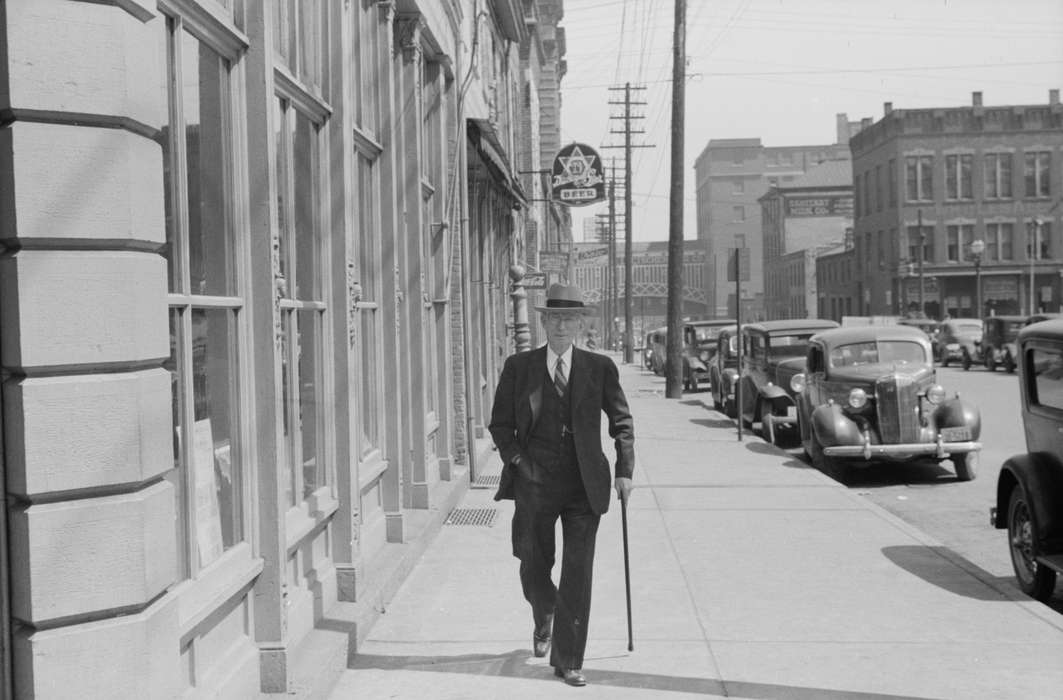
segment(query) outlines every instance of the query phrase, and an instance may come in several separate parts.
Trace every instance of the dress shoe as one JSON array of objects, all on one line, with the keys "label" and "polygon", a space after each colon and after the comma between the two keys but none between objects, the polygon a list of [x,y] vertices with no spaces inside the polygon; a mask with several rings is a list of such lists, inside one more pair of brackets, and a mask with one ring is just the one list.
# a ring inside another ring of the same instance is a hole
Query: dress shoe
[{"label": "dress shoe", "polygon": [[563,679],[566,684],[578,687],[585,686],[587,682],[580,669],[564,669],[559,667],[555,667],[554,674],[558,677]]},{"label": "dress shoe", "polygon": [[545,657],[549,652],[551,641],[551,636],[549,632],[542,636],[536,632],[537,633],[533,633],[533,653],[535,657],[540,658]]},{"label": "dress shoe", "polygon": [[540,658],[545,657],[549,652],[551,641],[552,631],[553,615],[548,615],[544,620],[542,625],[537,625],[533,632],[533,653],[535,657]]}]

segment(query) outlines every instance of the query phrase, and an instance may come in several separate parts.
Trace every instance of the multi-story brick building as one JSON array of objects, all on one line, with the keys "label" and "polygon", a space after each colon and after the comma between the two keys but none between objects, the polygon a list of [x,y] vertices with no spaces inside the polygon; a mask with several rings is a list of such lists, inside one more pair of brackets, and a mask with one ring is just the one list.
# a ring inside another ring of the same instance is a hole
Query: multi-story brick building
[{"label": "multi-story brick building", "polygon": [[296,683],[301,650],[330,639],[353,648],[489,454],[484,436],[490,398],[509,341],[509,267],[529,256],[529,222],[565,214],[533,207],[519,170],[547,162],[541,150],[558,141],[558,83],[564,71],[560,0],[491,0],[475,5],[457,0],[388,2],[7,0],[0,10],[0,419],[4,491],[0,509],[0,696],[23,698],[249,698],[317,683],[344,666],[348,650],[312,657],[311,677]]},{"label": "multi-story brick building", "polygon": [[851,234],[853,201],[851,182],[851,162],[847,160],[823,161],[789,183],[772,186],[760,199],[762,227],[764,283],[764,308],[766,319],[815,318],[818,310],[815,260],[818,254],[840,248]]},{"label": "multi-story brick building", "polygon": [[727,281],[726,265],[731,249],[745,247],[750,249],[750,280],[743,285],[742,293],[750,298],[743,301],[743,315],[748,307],[752,312],[751,318],[764,318],[763,300],[764,280],[761,208],[758,200],[771,186],[791,183],[814,165],[827,160],[848,160],[850,156],[848,143],[851,136],[871,121],[849,122],[845,114],[838,114],[836,122],[836,140],[835,144],[779,147],[764,146],[759,138],[711,139],[695,162],[695,185],[697,238],[706,242],[712,273],[708,275],[707,300],[712,314],[722,318],[735,316],[734,288]]},{"label": "multi-story brick building", "polygon": [[[907,110],[895,109],[887,102],[884,117],[851,139],[855,199],[854,250],[860,316],[918,312],[920,297],[928,317],[982,315],[993,313],[1027,313],[1039,309],[1058,311],[1063,300],[1060,271],[1063,252],[1060,199],[1063,193],[1063,110],[1058,90],[1051,90],[1046,105],[984,106],[981,92],[975,92],[970,106]],[[971,246],[978,240],[984,247],[977,272]],[[977,283],[980,276],[983,307],[977,308]]]}]

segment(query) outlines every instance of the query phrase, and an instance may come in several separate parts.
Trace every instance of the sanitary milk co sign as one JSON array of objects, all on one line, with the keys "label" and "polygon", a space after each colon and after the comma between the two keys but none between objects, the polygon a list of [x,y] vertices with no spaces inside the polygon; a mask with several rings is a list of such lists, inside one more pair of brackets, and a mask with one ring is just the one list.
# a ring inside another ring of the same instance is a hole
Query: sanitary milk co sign
[{"label": "sanitary milk co sign", "polygon": [[581,206],[605,200],[605,189],[601,159],[594,149],[584,144],[572,143],[559,150],[554,160],[552,171],[552,186],[553,198],[563,204]]}]

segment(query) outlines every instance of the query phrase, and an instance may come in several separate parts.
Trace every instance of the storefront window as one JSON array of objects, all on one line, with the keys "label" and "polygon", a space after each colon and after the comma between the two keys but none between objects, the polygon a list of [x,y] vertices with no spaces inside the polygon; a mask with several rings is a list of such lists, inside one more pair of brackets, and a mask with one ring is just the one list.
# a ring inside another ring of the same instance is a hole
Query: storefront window
[{"label": "storefront window", "polygon": [[223,552],[245,538],[245,508],[240,432],[240,331],[244,301],[238,294],[235,236],[232,226],[234,137],[231,127],[232,102],[230,79],[231,62],[184,27],[182,18],[172,17],[165,22],[168,117],[161,134],[166,195],[167,244],[164,251],[170,274],[170,356],[165,365],[172,379],[174,471],[167,475],[176,488],[183,573],[188,577],[215,561]]},{"label": "storefront window", "polygon": [[280,345],[283,412],[283,435],[288,505],[294,506],[328,483],[322,387],[325,383],[323,354],[326,304],[324,300],[322,235],[321,134],[321,126],[300,111],[287,99],[278,97],[274,103],[277,127],[278,241],[277,287],[280,297]]}]

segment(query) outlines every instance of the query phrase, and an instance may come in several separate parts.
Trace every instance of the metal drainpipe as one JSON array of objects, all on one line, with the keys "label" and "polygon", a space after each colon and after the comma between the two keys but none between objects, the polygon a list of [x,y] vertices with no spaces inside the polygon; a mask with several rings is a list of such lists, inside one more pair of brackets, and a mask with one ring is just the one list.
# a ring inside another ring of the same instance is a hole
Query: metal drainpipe
[{"label": "metal drainpipe", "polygon": [[475,346],[472,340],[470,271],[469,218],[467,150],[467,121],[459,111],[460,127],[460,135],[458,141],[458,156],[461,180],[462,184],[460,188],[461,207],[459,232],[461,244],[462,272],[461,278],[462,302],[462,316],[463,352],[465,377],[466,446],[468,457],[470,485],[478,477],[478,468],[476,461],[473,408],[474,385],[473,374],[472,350]]}]

